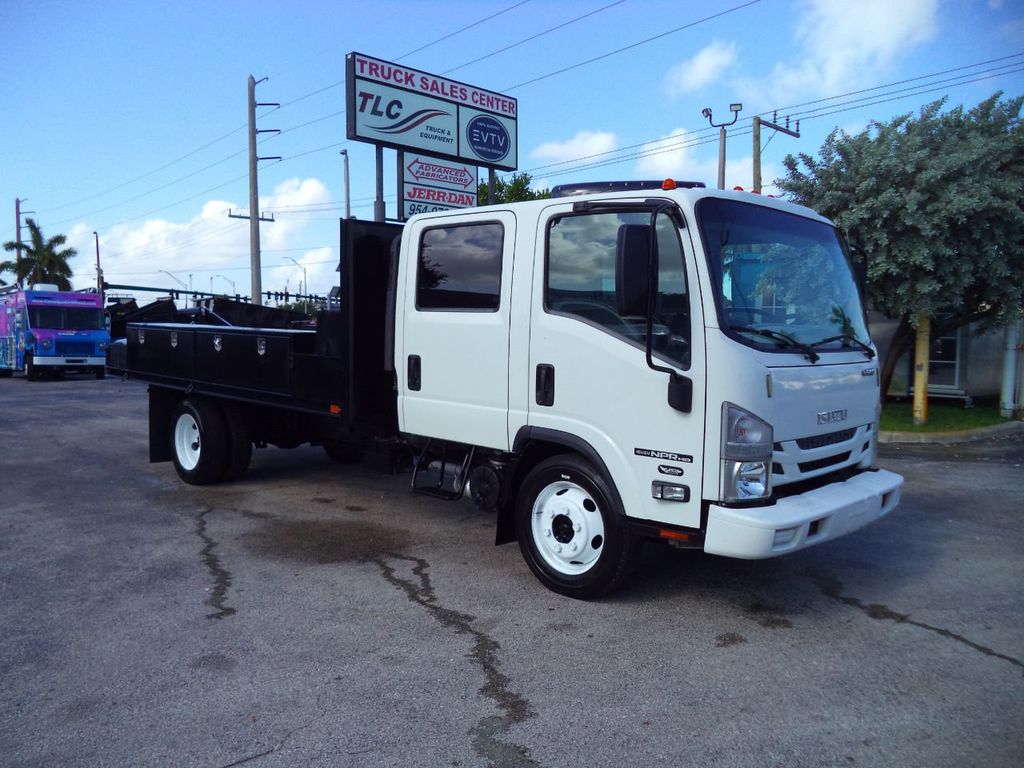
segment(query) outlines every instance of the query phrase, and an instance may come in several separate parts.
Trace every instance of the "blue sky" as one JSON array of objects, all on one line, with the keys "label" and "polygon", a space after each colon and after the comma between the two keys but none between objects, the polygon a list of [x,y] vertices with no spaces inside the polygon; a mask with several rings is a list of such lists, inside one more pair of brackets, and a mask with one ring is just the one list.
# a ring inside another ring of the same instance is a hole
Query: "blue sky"
[{"label": "blue sky", "polygon": [[[717,182],[717,135],[700,113],[709,106],[717,122],[729,117],[729,103],[745,105],[728,141],[727,185],[751,186],[750,117],[776,110],[800,119],[800,139],[764,132],[764,179],[779,178],[786,153],[815,153],[833,127],[854,131],[948,95],[950,105],[973,106],[999,89],[1011,97],[1024,93],[1024,3],[1019,0],[676,0],[452,0],[442,3],[391,1],[312,2],[35,0],[30,4],[0,0],[2,125],[0,148],[0,201],[9,208],[0,232],[3,241],[14,239],[16,197],[48,236],[64,232],[80,255],[71,262],[76,288],[96,284],[94,231],[98,233],[107,282],[249,293],[248,222],[227,215],[248,210],[246,83],[249,75],[270,78],[257,87],[258,100],[282,105],[259,110],[258,127],[283,131],[263,136],[259,154],[283,157],[260,168],[261,210],[276,219],[261,226],[263,290],[297,290],[304,274],[311,292],[326,293],[336,279],[338,220],[344,205],[342,148],[350,153],[352,215],[372,219],[374,147],[345,139],[344,55],[355,51],[513,96],[519,104],[519,166],[541,187],[570,181],[668,177]],[[395,216],[394,152],[386,151],[388,216]]]}]

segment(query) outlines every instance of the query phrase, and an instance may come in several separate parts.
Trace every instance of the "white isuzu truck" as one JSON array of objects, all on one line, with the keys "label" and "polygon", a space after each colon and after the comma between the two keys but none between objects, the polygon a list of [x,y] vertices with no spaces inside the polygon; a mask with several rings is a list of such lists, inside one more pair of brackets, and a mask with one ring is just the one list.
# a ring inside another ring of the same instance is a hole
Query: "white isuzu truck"
[{"label": "white isuzu truck", "polygon": [[880,400],[877,355],[868,334],[855,270],[833,224],[812,211],[780,200],[670,181],[605,183],[556,188],[552,199],[417,215],[403,225],[342,220],[341,310],[320,313],[315,331],[273,327],[272,312],[232,325],[227,306],[192,323],[129,324],[126,375],[150,382],[150,460],[172,460],[184,481],[204,484],[240,476],[255,446],[322,444],[330,455],[395,467],[402,449],[411,448],[414,490],[454,499],[466,492],[497,513],[497,544],[517,540],[532,572],[550,589],[575,597],[595,597],[621,584],[649,538],[728,557],[764,559],[834,539],[889,513],[899,502],[903,478],[875,466]]}]

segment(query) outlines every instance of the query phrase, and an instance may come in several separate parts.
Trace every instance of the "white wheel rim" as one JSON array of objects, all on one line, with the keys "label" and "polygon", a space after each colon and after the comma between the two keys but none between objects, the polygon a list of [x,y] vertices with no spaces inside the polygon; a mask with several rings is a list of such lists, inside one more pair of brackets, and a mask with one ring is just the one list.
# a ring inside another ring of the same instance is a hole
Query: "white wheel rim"
[{"label": "white wheel rim", "polygon": [[560,574],[571,576],[583,574],[594,566],[600,557],[605,537],[604,525],[600,509],[590,494],[577,484],[565,480],[549,484],[538,495],[533,505],[531,518],[533,540],[538,552],[545,563]]},{"label": "white wheel rim", "polygon": [[190,414],[184,413],[179,416],[175,426],[174,438],[175,452],[179,463],[184,470],[191,471],[195,469],[199,462],[201,450],[201,444],[199,427],[195,419]]}]

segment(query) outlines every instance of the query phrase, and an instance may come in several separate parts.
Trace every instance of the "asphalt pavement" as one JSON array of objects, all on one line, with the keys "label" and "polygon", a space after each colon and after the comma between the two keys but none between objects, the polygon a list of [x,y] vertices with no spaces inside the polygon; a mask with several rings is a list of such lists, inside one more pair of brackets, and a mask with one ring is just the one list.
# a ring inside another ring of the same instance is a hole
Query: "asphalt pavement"
[{"label": "asphalt pavement", "polygon": [[1024,763],[1024,572],[1021,492],[1024,438],[1014,434],[962,445],[885,445],[879,463],[907,477],[902,505],[890,516],[840,540],[774,560],[744,562],[651,545],[632,584],[602,601],[578,602],[548,592],[532,577],[515,546],[493,547],[494,518],[466,501],[451,503],[410,494],[409,479],[333,463],[317,448],[258,450],[250,472],[238,483],[200,488],[182,485],[170,464],[149,464],[145,386],[113,378],[36,382],[0,380],[0,766],[205,766],[478,766],[568,768],[574,766],[1018,766]]}]

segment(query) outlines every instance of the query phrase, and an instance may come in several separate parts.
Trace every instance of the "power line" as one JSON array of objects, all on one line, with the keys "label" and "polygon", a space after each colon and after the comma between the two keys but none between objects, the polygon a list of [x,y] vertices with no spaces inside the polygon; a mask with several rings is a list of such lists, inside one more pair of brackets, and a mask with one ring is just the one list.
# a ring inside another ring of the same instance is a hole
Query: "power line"
[{"label": "power line", "polygon": [[171,161],[152,170],[117,185],[72,202],[52,207],[48,210],[54,211],[77,205],[118,190],[143,179],[147,178],[188,158],[216,144],[241,130],[245,129],[246,125],[244,124],[227,133]]},{"label": "power line", "polygon": [[619,54],[676,33],[713,20],[758,3],[761,0],[750,0],[745,3],[708,16],[637,42],[578,63],[534,78],[503,89],[504,93],[523,87]]},{"label": "power line", "polygon": [[445,75],[500,54],[541,37],[602,12],[612,7],[622,4],[625,0],[614,0],[616,1],[552,27],[479,57],[439,73]]},{"label": "power line", "polygon": [[521,1],[491,15],[463,27],[398,57],[394,61],[399,61],[422,51],[437,44],[478,26],[486,22],[511,11],[528,3],[531,0],[521,0]]}]

